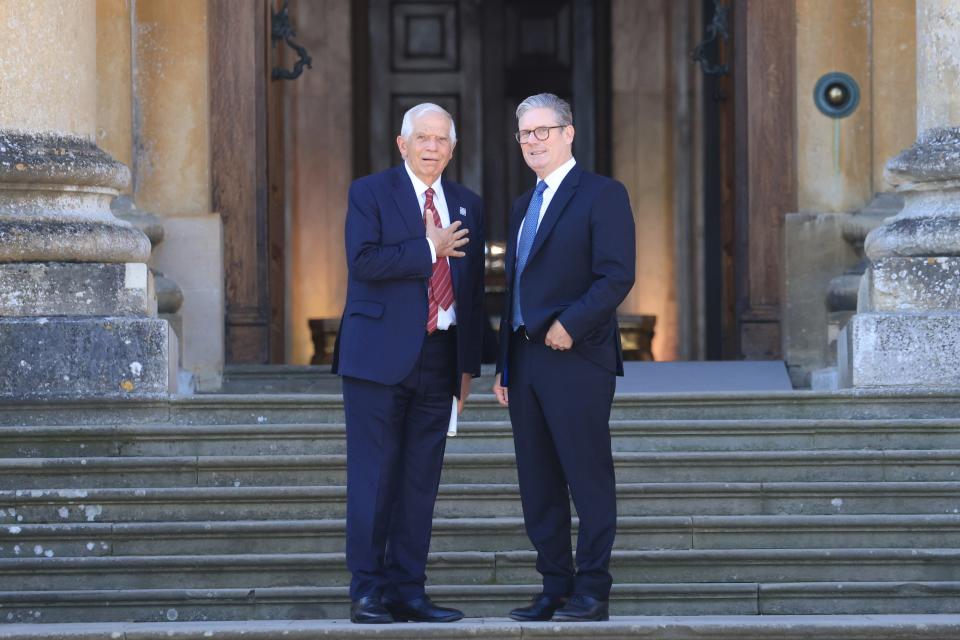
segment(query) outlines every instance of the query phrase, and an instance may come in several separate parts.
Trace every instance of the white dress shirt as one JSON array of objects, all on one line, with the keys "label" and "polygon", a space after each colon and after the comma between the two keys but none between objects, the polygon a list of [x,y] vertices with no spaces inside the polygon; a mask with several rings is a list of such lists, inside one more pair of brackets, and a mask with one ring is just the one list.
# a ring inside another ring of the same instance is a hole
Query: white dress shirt
[{"label": "white dress shirt", "polygon": [[[544,216],[558,188],[564,179],[576,163],[575,158],[571,157],[568,161],[556,169],[543,179],[547,186],[542,195],[542,204],[538,215],[537,226],[537,231]],[[517,238],[517,253],[519,253],[519,246],[520,236],[522,232],[523,224],[521,223]]]},{"label": "white dress shirt", "polygon": [[[434,184],[428,186],[413,173],[408,164],[404,161],[404,166],[411,180],[418,199],[419,207],[423,215],[426,202],[426,191],[429,187],[435,191],[433,201],[441,221],[441,226],[445,228],[450,225],[450,218],[440,178],[436,180]],[[448,309],[438,308],[438,330],[447,330],[452,325],[456,324],[455,301]],[[458,429],[458,398],[453,395],[451,413],[448,423],[447,435],[452,437],[457,435]],[[437,257],[435,247],[430,239],[426,238],[431,254],[431,261],[436,263]],[[449,266],[449,258],[443,257],[447,261]],[[455,383],[460,385],[460,380]]]},{"label": "white dress shirt", "polygon": [[[435,192],[433,200],[441,221],[441,226],[445,228],[450,225],[450,218],[440,178],[437,179],[433,185],[427,185],[414,174],[405,161],[404,166],[412,182],[418,201],[421,215],[423,215],[426,198],[426,190],[431,187]],[[447,330],[452,325],[456,324],[455,301],[448,309],[438,308],[438,330]],[[431,240],[427,238],[428,245],[430,249],[432,262],[436,262],[437,258],[435,248]],[[449,263],[448,257],[443,258]]]}]

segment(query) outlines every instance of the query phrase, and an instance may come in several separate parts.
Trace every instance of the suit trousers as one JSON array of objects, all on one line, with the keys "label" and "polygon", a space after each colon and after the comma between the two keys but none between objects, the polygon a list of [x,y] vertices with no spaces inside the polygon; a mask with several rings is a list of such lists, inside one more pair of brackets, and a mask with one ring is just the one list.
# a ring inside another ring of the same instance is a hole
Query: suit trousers
[{"label": "suit trousers", "polygon": [[452,326],[450,331],[439,331],[425,337],[420,356],[409,375],[397,385],[386,385],[351,377],[343,377],[347,443],[347,529],[346,552],[347,565],[352,575],[350,594],[352,600],[376,594],[404,602],[424,595],[425,570],[432,528],[433,511],[439,484],[456,374],[456,333]]},{"label": "suit trousers", "polygon": [[[615,375],[572,350],[556,351],[542,343],[528,340],[522,331],[512,333],[510,346],[509,408],[513,431],[524,519],[527,533],[537,552],[537,569],[543,576],[543,592],[554,597],[580,593],[604,600],[608,599],[612,581],[609,566],[616,529],[616,490],[609,426],[609,419],[615,387]],[[575,571],[571,543],[571,496],[579,518]]]}]

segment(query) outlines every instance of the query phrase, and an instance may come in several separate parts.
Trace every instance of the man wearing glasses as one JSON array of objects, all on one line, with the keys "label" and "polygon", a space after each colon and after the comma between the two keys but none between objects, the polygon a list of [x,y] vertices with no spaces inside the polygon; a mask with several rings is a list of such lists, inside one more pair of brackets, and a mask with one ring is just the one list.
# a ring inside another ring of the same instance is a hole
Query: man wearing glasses
[{"label": "man wearing glasses", "polygon": [[[529,605],[509,612],[514,620],[596,621],[608,619],[608,601],[612,581],[609,564],[616,528],[616,497],[609,424],[616,375],[624,374],[616,310],[633,286],[635,266],[634,222],[626,191],[622,183],[582,170],[571,153],[575,133],[569,103],[552,94],[538,94],[525,99],[517,108],[518,130],[516,136],[526,163],[537,176],[537,185],[514,202],[510,219],[506,258],[508,284],[494,391],[501,405],[509,406],[526,531],[537,551],[537,569],[543,576],[543,592]],[[575,566],[571,549],[571,495],[580,519]]]}]

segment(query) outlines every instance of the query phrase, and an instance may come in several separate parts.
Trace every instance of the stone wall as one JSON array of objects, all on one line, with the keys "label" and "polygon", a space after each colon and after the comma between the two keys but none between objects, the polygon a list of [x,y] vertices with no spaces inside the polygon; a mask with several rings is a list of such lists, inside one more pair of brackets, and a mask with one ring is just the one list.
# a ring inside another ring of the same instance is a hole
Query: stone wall
[{"label": "stone wall", "polygon": [[[832,280],[844,275],[862,273],[861,254],[854,250],[870,228],[883,219],[872,211],[888,208],[889,202],[878,203],[877,195],[893,191],[882,175],[887,159],[912,142],[916,134],[916,37],[914,0],[852,0],[838,3],[830,0],[797,0],[797,123],[798,215],[788,216],[785,232],[786,253],[783,352],[796,385],[809,386],[812,371],[835,364],[837,321],[827,299]],[[860,105],[851,116],[840,119],[832,119],[818,111],[812,95],[816,82],[823,74],[834,71],[848,73],[860,86]],[[844,238],[843,234],[862,226],[860,236]]]}]

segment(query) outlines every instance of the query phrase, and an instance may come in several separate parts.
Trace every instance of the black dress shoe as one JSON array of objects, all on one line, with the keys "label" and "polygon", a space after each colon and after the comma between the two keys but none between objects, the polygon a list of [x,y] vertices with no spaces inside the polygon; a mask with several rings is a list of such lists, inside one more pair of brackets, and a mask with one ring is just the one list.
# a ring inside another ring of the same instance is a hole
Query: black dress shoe
[{"label": "black dress shoe", "polygon": [[416,622],[429,622],[433,623],[452,622],[463,619],[463,613],[456,609],[440,607],[433,603],[427,595],[415,599],[403,602],[385,600],[384,605],[396,621],[401,622],[411,621]]},{"label": "black dress shoe", "polygon": [[569,600],[565,606],[557,610],[552,617],[552,621],[566,621],[570,622],[587,621],[605,621],[609,619],[608,601],[598,599],[582,594],[574,594]]},{"label": "black dress shoe", "polygon": [[350,617],[351,622],[359,624],[385,624],[395,622],[389,611],[383,605],[379,596],[372,595],[366,596],[352,602]]},{"label": "black dress shoe", "polygon": [[553,616],[555,611],[567,603],[567,597],[555,596],[542,593],[534,599],[529,606],[513,609],[509,614],[510,618],[517,621],[549,621]]}]

